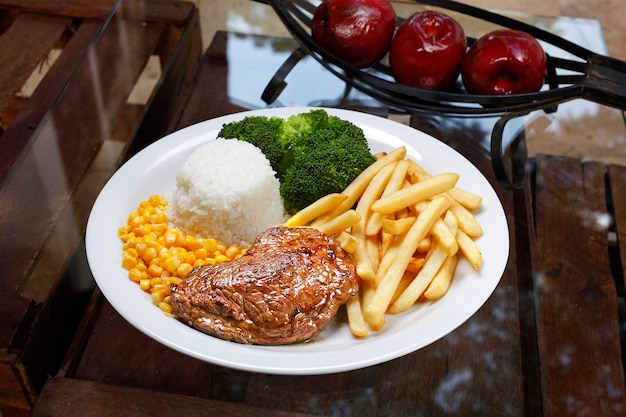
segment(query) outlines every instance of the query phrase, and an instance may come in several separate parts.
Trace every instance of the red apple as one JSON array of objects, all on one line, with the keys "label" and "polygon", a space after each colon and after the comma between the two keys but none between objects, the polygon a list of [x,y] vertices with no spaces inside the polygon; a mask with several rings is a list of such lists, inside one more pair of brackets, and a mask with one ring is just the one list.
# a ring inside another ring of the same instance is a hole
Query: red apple
[{"label": "red apple", "polygon": [[545,80],[547,66],[545,53],[538,41],[532,36],[525,32],[507,29],[491,31],[477,40],[469,49],[463,61],[461,70],[462,82],[469,94],[494,94],[503,95],[535,92],[540,90]]},{"label": "red apple", "polygon": [[360,68],[368,67],[379,61],[388,52],[395,29],[396,17],[394,9],[387,0],[325,0],[317,7],[312,20],[312,38],[320,47],[351,65]]},{"label": "red apple", "polygon": [[402,23],[393,39],[389,54],[389,63],[391,71],[396,81],[402,84],[430,90],[447,90],[458,77],[460,65],[466,50],[467,43],[464,31],[458,22],[446,14],[436,11],[429,10],[415,13]]}]

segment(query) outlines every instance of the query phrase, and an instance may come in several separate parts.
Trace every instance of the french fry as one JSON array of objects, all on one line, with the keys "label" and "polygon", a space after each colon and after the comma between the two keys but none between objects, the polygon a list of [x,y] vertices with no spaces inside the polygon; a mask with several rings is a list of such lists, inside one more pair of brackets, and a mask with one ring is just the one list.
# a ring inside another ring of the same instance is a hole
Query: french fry
[{"label": "french fry", "polygon": [[[379,170],[376,174],[365,188],[356,206],[356,210],[362,217],[362,221],[364,224],[364,219],[370,211],[372,204],[380,198],[393,173],[396,166],[396,162],[393,162],[383,167],[380,171]],[[365,225],[363,225],[363,233],[365,230]]]},{"label": "french fry", "polygon": [[423,167],[413,160],[409,160],[409,165],[407,171],[407,175],[412,183],[418,182],[422,179],[426,179],[432,177],[432,175],[426,171]]},{"label": "french fry", "polygon": [[423,266],[411,283],[388,309],[389,313],[394,314],[404,311],[411,307],[424,292],[425,290],[432,281],[446,259],[447,256],[443,248],[436,244],[434,249],[428,255]]},{"label": "french fry", "polygon": [[395,301],[404,291],[410,284],[414,278],[416,274],[406,270],[401,280],[396,289],[392,298],[391,303],[394,303]]},{"label": "french fry", "polygon": [[459,179],[459,175],[455,173],[445,173],[433,177],[427,180],[413,184],[409,188],[404,188],[378,200],[372,206],[372,211],[381,213],[388,214],[416,204],[421,201],[428,199],[451,189]]},{"label": "french fry", "polygon": [[420,271],[424,264],[425,260],[425,258],[416,257],[412,257],[407,267],[406,272],[409,273],[413,274],[412,278],[413,277]]},{"label": "french fry", "polygon": [[420,243],[417,248],[416,252],[421,253],[425,253],[429,252],[432,246],[432,239],[428,236],[427,235]]},{"label": "french fry", "polygon": [[456,233],[456,237],[461,253],[466,257],[473,269],[477,271],[481,269],[482,263],[482,253],[474,241],[469,236],[459,229]]},{"label": "french fry", "polygon": [[[457,187],[454,187],[447,192],[450,197],[451,197],[469,210],[473,210],[479,207],[482,203],[482,197]],[[407,175],[412,183],[425,180],[432,177],[427,171],[413,160],[409,160],[409,166],[407,171]]]},{"label": "french fry", "polygon": [[398,235],[407,233],[407,232],[415,221],[416,217],[407,217],[403,218],[394,220],[390,219],[383,219],[383,232],[393,235]]},{"label": "french fry", "polygon": [[344,230],[337,234],[336,239],[345,251],[351,254],[355,252],[360,243],[356,238],[349,233]]},{"label": "french fry", "polygon": [[379,265],[379,269],[384,268],[387,266],[384,261],[385,257],[390,257],[386,254],[392,249],[395,239],[395,235],[390,234],[381,232],[381,240],[380,249],[379,253],[380,253],[379,259],[380,259]]},{"label": "french fry", "polygon": [[381,246],[379,241],[378,236],[365,236],[365,245],[368,257],[369,257],[371,265],[375,272],[377,271],[379,266]]},{"label": "french fry", "polygon": [[455,236],[458,225],[458,221],[455,216],[451,211],[447,211],[445,217],[447,221],[440,219],[436,221],[431,230],[432,234],[445,251],[448,256],[451,256],[457,253],[458,249],[458,243]]},{"label": "french fry", "polygon": [[451,203],[450,210],[454,213],[458,220],[458,227],[470,237],[474,238],[482,236],[483,232],[482,228],[472,213],[464,207],[459,203],[452,199]]},{"label": "french fry", "polygon": [[374,296],[376,288],[374,281],[361,281],[360,293],[361,309],[363,311],[364,306],[368,305],[371,301]]},{"label": "french fry", "polygon": [[332,193],[334,194],[329,194],[317,200],[308,206],[297,212],[284,223],[284,226],[291,227],[302,226],[306,225],[318,217],[336,208],[340,204],[348,198],[348,196],[338,193]]},{"label": "french fry", "polygon": [[[441,298],[448,290],[457,264],[456,250],[453,254],[447,253],[448,255],[443,264],[428,286],[424,293],[425,299],[434,300]],[[451,235],[456,235],[458,228],[458,221],[453,213],[449,209],[446,213],[442,222]],[[442,244],[441,246],[444,250],[446,249]],[[457,249],[456,239],[454,239]]]},{"label": "french fry", "polygon": [[328,235],[334,235],[340,232],[349,228],[355,224],[360,220],[360,216],[355,210],[351,209],[332,219],[324,223],[313,226],[322,232]]},{"label": "french fry", "polygon": [[358,276],[363,280],[374,280],[376,275],[367,252],[365,241],[359,241],[359,244],[353,254],[354,259],[356,263],[356,271]]},{"label": "french fry", "polygon": [[375,277],[375,272],[367,252],[365,230],[367,218],[370,213],[370,205],[381,196],[392,174],[395,167],[395,162],[394,162],[383,167],[371,180],[363,192],[356,206],[355,210],[361,217],[358,223],[352,226],[352,234],[360,243],[354,254],[356,265],[357,273],[362,280],[373,280]]},{"label": "french fry", "polygon": [[[441,196],[432,200],[424,210],[419,215],[410,230],[401,239],[397,239],[401,244],[397,251],[393,260],[377,287],[374,296],[369,304],[365,306],[364,313],[364,319],[373,329],[377,330],[382,328],[385,322],[385,313],[397,287],[412,256],[420,242],[422,241],[434,223],[450,206],[450,199],[446,197]],[[376,279],[378,282],[379,278],[380,269]]]},{"label": "french fry", "polygon": [[378,269],[377,270],[375,282],[376,286],[378,286],[393,262],[399,250],[401,249],[405,235],[401,235],[397,236],[388,234],[383,234],[383,247],[381,250],[381,255]]},{"label": "french fry", "polygon": [[424,293],[425,298],[432,301],[439,299],[445,295],[449,288],[457,265],[457,256],[453,255],[446,258],[443,264]]},{"label": "french fry", "polygon": [[[383,197],[389,195],[402,188],[405,180],[409,164],[408,160],[404,159],[396,162],[395,168],[382,194]],[[385,217],[385,214],[373,212],[367,222],[365,233],[366,235],[371,236],[376,235],[382,227],[382,222]]]},{"label": "french fry", "polygon": [[471,211],[477,209],[482,203],[482,197],[462,189],[455,187],[448,191],[448,195],[452,198],[457,202],[467,209]]},{"label": "french fry", "polygon": [[348,320],[349,327],[351,332],[354,336],[363,338],[368,337],[369,331],[365,322],[363,318],[361,306],[360,296],[359,292],[352,297],[348,301],[346,304],[346,308]]}]

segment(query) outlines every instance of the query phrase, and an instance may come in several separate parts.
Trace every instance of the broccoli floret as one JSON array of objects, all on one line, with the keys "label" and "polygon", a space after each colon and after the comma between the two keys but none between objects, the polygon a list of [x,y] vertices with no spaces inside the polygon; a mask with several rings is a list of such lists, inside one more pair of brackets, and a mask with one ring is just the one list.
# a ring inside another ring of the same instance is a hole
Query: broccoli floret
[{"label": "broccoli floret", "polygon": [[287,170],[281,182],[280,189],[287,211],[293,213],[305,207],[314,201],[329,193],[340,192],[361,172],[375,161],[361,129],[351,123],[331,115],[326,126],[309,133],[301,135],[295,154],[294,162]]},{"label": "broccoli floret", "polygon": [[287,119],[287,123],[295,135],[289,138],[292,144],[297,143],[300,135],[317,131],[317,130],[327,126],[330,117],[325,110],[319,109],[315,109],[308,112],[296,114],[291,116]]},{"label": "broccoli floret", "polygon": [[277,117],[253,116],[249,116],[239,121],[224,124],[217,136],[226,139],[237,139],[251,143],[260,149],[267,158],[275,172],[278,172],[284,152],[283,143],[282,139],[285,134],[286,123],[284,119]]}]

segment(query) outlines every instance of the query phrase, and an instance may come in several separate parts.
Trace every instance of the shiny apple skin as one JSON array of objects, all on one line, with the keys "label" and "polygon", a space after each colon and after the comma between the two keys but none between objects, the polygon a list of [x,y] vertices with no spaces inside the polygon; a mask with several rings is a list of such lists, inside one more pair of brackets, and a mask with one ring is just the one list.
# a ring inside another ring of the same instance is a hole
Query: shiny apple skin
[{"label": "shiny apple skin", "polygon": [[538,92],[545,82],[547,63],[545,52],[537,40],[526,32],[505,29],[493,31],[479,38],[469,49],[463,61],[461,72],[462,82],[468,93],[484,95],[505,95]]},{"label": "shiny apple skin", "polygon": [[396,12],[387,0],[325,0],[317,7],[312,20],[312,38],[320,47],[351,65],[360,68],[366,68],[381,60],[388,52],[395,29],[396,23]]},{"label": "shiny apple skin", "polygon": [[455,20],[446,14],[436,11],[429,10],[415,13],[402,23],[395,34],[389,54],[389,63],[392,74],[398,83],[429,90],[447,90],[458,78],[461,63],[467,47],[467,40],[462,26]]}]

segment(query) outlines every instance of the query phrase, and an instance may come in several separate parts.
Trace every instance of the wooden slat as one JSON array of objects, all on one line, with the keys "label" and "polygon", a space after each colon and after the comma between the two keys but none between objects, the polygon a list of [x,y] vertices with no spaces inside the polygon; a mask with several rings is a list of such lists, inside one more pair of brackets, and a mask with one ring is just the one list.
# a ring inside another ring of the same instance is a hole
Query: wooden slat
[{"label": "wooden slat", "polygon": [[101,21],[84,21],[77,29],[64,48],[62,52],[35,90],[24,106],[7,129],[0,141],[0,181],[4,179],[19,157],[22,151],[32,136],[36,128],[59,95],[91,42],[101,27]]},{"label": "wooden slat", "polygon": [[277,376],[258,374],[253,374],[247,387],[246,404],[293,411],[327,416],[336,415],[342,415],[341,403],[353,404],[358,402],[362,395],[361,403],[367,398],[367,393],[377,386],[377,381],[372,378],[363,378],[358,382],[368,387],[369,391],[352,387],[350,383],[355,373],[347,373],[335,374],[331,376]]},{"label": "wooden slat", "polygon": [[0,317],[2,317],[2,321],[0,321],[0,358],[13,353],[19,352],[22,343],[25,338],[25,334],[31,327],[35,308],[34,303],[30,300],[17,296],[12,296],[0,294]]},{"label": "wooden slat", "polygon": [[[139,128],[133,146],[128,153],[129,158],[139,150],[170,132],[170,123],[175,117],[178,110],[187,99],[189,91],[193,85],[193,81],[199,68],[202,55],[202,41],[198,10],[196,9],[193,17],[183,31],[179,33],[175,30],[169,30],[165,35],[169,35],[167,40],[161,40],[159,51],[164,67],[162,71],[164,75],[160,83],[161,86],[151,98],[148,104],[148,108],[144,118],[145,122]],[[165,48],[160,46],[166,44]]]},{"label": "wooden slat", "polygon": [[[81,18],[89,18],[102,20],[108,17],[112,9],[116,4],[117,0],[100,0],[96,1],[90,0],[0,0],[0,9],[3,8],[52,15]],[[144,19],[148,21],[180,25],[186,24],[195,7],[193,2],[166,0],[124,0],[122,7],[119,11],[120,15],[128,19]]]},{"label": "wooden slat", "polygon": [[305,417],[307,415],[257,407],[252,407],[220,401],[209,400],[163,392],[155,392],[149,390],[115,386],[67,378],[49,379],[31,415],[33,417],[103,417],[132,416],[136,417],[171,416],[199,417],[210,415],[226,417]]},{"label": "wooden slat", "polygon": [[30,398],[24,395],[25,388],[21,379],[19,371],[16,368],[16,364],[8,361],[2,361],[0,364],[0,393],[2,393],[0,405],[0,409],[3,417],[9,416],[5,409],[6,408],[14,409],[16,416],[19,411],[27,411],[31,408]]},{"label": "wooden slat", "polygon": [[[164,27],[158,24],[127,22],[122,28],[113,20],[92,52],[78,69],[72,80],[72,84],[54,108],[53,112],[37,133],[38,137],[20,160],[21,165],[30,169],[15,169],[1,190],[0,221],[0,253],[8,255],[2,257],[3,266],[13,273],[0,282],[0,292],[13,295],[18,292],[54,227],[56,222],[104,140],[109,137],[113,123],[135,84],[148,59],[154,50]],[[30,236],[31,245],[15,249],[13,236]],[[86,219],[78,219],[77,231],[84,227]],[[119,54],[119,46],[123,44],[128,54]],[[50,271],[51,276],[61,276],[61,271]],[[48,204],[41,204],[42,196],[46,196]]]},{"label": "wooden slat", "polygon": [[151,339],[126,322],[105,300],[94,313],[98,319],[83,337],[86,342],[84,350],[79,358],[80,362],[66,367],[75,368],[76,372],[67,376],[117,385],[139,387],[204,398],[211,398],[215,369],[213,365],[189,357],[171,349]]},{"label": "wooden slat", "polygon": [[613,210],[615,219],[617,242],[617,248],[619,251],[619,257],[624,285],[626,288],[626,199],[626,166],[611,165],[608,168],[609,181],[611,193]]},{"label": "wooden slat", "polygon": [[20,91],[30,75],[47,56],[54,45],[59,39],[69,23],[67,18],[27,13],[18,14],[10,28],[0,36],[0,114],[2,114],[8,104],[16,93]]},{"label": "wooden slat", "polygon": [[586,414],[609,416],[620,416],[626,410],[623,366],[622,368],[616,290],[608,259],[608,221],[605,194],[605,167],[598,163],[581,164],[578,159],[538,156],[536,164],[535,214],[537,245],[537,264],[534,283],[536,294],[540,352],[543,375],[542,383],[544,407],[544,415],[556,417]]}]

